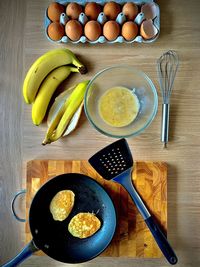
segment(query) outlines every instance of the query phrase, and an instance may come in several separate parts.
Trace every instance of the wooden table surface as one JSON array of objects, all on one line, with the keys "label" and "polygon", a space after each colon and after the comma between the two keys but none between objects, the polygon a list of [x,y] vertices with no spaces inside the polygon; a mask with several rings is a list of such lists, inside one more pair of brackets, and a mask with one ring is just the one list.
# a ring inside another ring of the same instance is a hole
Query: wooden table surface
[{"label": "wooden table surface", "polygon": [[[178,254],[180,267],[200,266],[200,236],[199,232],[200,222],[200,153],[199,145],[200,141],[200,41],[200,0],[195,0],[162,0],[157,1],[161,9],[161,33],[159,39],[153,44],[115,45],[66,45],[73,50],[87,66],[89,71],[86,77],[91,78],[97,71],[114,64],[124,63],[132,65],[145,72],[153,81],[158,91],[159,99],[159,106],[157,116],[149,128],[137,138],[128,138],[135,160],[158,160],[165,161],[169,164],[168,187],[168,238]],[[43,25],[44,11],[50,1],[32,0],[0,0],[0,7],[0,145],[1,158],[0,163],[0,263],[3,263],[13,256],[23,247],[25,236],[23,223],[16,222],[11,213],[10,204],[14,193],[25,186],[25,164],[27,160],[48,158],[61,159],[87,159],[96,151],[114,140],[102,135],[90,126],[85,116],[81,117],[80,127],[68,138],[63,139],[53,144],[43,147],[41,143],[46,130],[46,126],[36,127],[31,123],[31,108],[23,103],[21,87],[25,73],[32,62],[39,56],[50,49],[58,47],[47,40],[44,34]],[[178,52],[180,59],[180,65],[174,85],[171,101],[170,141],[167,149],[163,149],[160,140],[161,106],[162,101],[158,81],[156,67],[156,59],[167,49],[173,49]],[[94,267],[100,266],[113,267],[141,266],[145,267],[168,266],[166,259],[146,260],[126,258],[107,258],[99,257],[90,262],[79,265]],[[41,257],[33,256],[21,265],[24,266],[63,266],[65,265],[54,261],[47,257]],[[25,203],[20,200],[19,207],[21,216],[25,213]],[[69,80],[70,84],[74,83],[81,76],[77,75]],[[79,266],[70,264],[66,266]]]}]

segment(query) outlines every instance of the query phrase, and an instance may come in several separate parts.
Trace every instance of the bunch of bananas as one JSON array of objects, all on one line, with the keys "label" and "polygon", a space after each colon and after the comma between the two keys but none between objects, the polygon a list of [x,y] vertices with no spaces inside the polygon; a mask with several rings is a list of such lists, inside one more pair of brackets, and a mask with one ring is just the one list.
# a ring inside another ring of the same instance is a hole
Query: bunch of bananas
[{"label": "bunch of bananas", "polygon": [[[25,78],[23,86],[23,94],[26,104],[32,104],[32,120],[35,125],[40,125],[43,120],[45,116],[51,99],[58,86],[69,76],[71,72],[79,72],[83,75],[87,71],[85,67],[76,57],[73,52],[64,48],[49,51],[37,59],[30,68]],[[70,120],[79,107],[83,100],[84,95],[88,81],[85,81],[75,86],[74,90],[68,99],[64,103],[62,107],[56,115],[54,119],[51,123],[48,130],[43,144],[51,143],[51,142],[55,141],[62,136]]]}]

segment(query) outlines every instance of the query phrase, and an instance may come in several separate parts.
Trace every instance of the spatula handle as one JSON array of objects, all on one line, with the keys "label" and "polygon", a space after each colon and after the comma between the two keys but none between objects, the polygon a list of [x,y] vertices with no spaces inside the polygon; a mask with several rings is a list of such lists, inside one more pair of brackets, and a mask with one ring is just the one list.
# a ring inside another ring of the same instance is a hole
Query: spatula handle
[{"label": "spatula handle", "polygon": [[165,236],[160,229],[156,223],[153,219],[151,215],[149,218],[145,220],[146,223],[158,245],[164,255],[170,264],[175,265],[178,261],[177,257],[175,253],[169,243]]},{"label": "spatula handle", "polygon": [[154,238],[163,254],[166,258],[170,264],[175,265],[178,261],[178,260],[175,253],[172,248],[167,239],[160,229],[157,224],[153,219],[150,213],[139,195],[132,183],[131,178],[131,169],[128,169],[122,174],[113,179],[114,181],[119,183],[127,190],[136,206],[144,219]]}]

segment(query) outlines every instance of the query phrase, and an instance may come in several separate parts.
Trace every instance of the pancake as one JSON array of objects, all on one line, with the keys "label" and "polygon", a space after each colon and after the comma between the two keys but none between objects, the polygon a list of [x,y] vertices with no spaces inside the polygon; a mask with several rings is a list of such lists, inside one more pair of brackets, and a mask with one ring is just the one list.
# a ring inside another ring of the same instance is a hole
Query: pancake
[{"label": "pancake", "polygon": [[54,220],[58,221],[62,221],[66,219],[69,215],[72,210],[74,203],[75,194],[70,190],[61,190],[63,191],[59,191],[53,198],[50,204],[50,211],[52,215]]},{"label": "pancake", "polygon": [[68,229],[71,234],[75,237],[81,238],[86,238],[91,236],[99,230],[101,226],[101,223],[99,219],[92,213],[79,213],[72,218],[68,226]]}]

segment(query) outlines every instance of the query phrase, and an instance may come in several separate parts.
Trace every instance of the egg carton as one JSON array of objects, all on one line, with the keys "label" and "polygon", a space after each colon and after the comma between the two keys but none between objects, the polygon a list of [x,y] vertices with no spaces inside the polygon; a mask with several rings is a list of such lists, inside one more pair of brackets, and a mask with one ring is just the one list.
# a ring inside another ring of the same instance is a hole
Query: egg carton
[{"label": "egg carton", "polygon": [[[44,25],[45,27],[45,33],[48,40],[54,43],[71,43],[76,44],[81,43],[85,43],[87,42],[91,44],[104,43],[111,43],[109,44],[118,43],[135,43],[133,42],[142,43],[151,43],[155,41],[158,37],[160,33],[160,10],[158,4],[153,1],[155,0],[129,0],[125,1],[121,0],[115,0],[114,2],[118,3],[121,5],[123,5],[128,2],[132,2],[139,6],[139,7],[145,4],[150,3],[148,4],[153,3],[156,7],[156,15],[154,19],[152,19],[153,23],[157,30],[157,33],[155,37],[151,39],[145,39],[140,35],[136,36],[136,38],[130,41],[125,40],[123,36],[118,36],[115,40],[111,41],[108,41],[104,36],[100,36],[97,40],[93,41],[90,41],[85,35],[81,36],[79,40],[75,41],[70,40],[67,36],[63,36],[60,40],[56,41],[54,41],[48,36],[47,29],[51,21],[48,17],[47,14],[47,10],[46,8],[45,15]],[[71,2],[75,2],[79,4],[84,7],[88,2],[95,2],[102,6],[106,5],[104,4],[111,1],[109,0],[96,0],[98,1],[90,0],[78,0],[74,1],[68,0],[58,0],[60,1],[55,1],[65,6]],[[140,28],[141,23],[146,19],[144,12],[139,12],[134,21]],[[119,13],[116,19],[117,23],[121,25],[125,22],[126,22],[126,16],[122,13],[123,12]],[[97,20],[102,26],[107,20],[106,15],[102,12],[98,16]],[[79,16],[78,20],[82,25],[86,24],[88,20],[85,14],[82,12]],[[64,25],[66,24],[69,19],[66,14],[62,13],[60,17],[60,23]]]}]

